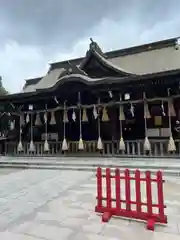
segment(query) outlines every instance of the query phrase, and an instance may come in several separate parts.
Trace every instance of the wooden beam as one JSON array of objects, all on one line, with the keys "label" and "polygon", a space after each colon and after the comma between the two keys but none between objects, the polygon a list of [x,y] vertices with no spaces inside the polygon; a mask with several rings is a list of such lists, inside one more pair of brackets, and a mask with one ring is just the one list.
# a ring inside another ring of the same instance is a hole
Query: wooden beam
[{"label": "wooden beam", "polygon": [[[95,107],[93,106],[100,107],[102,106],[107,107],[111,107],[117,105],[135,104],[142,103],[144,102],[144,99],[140,99],[138,100],[119,101],[113,101],[113,100],[107,103],[98,103],[87,105],[85,105],[81,104],[81,107],[84,108],[89,109]],[[19,110],[18,113],[13,112],[10,114],[18,115],[30,113],[38,113],[47,112],[45,111],[51,112],[61,110],[65,109],[64,108],[63,103],[62,106],[57,106],[56,108],[46,109],[48,110],[43,109],[41,110],[23,111]],[[145,99],[146,102],[151,103],[157,101],[162,101],[164,102],[169,100],[170,99],[175,99],[180,98],[180,94],[176,95],[173,95],[169,97],[159,98],[157,98]],[[79,106],[75,105],[67,107],[68,110],[73,109],[79,109]]]}]

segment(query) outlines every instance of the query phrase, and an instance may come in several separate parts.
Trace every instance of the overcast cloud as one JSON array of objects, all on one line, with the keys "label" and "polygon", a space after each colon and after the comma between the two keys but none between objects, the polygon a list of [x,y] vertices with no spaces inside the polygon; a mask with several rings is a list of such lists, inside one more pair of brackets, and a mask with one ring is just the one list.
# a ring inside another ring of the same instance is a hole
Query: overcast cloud
[{"label": "overcast cloud", "polygon": [[88,47],[90,36],[99,43],[104,51],[117,49],[172,37],[178,37],[180,34],[180,17],[179,13],[180,7],[180,0],[80,0],[0,0],[0,74],[3,78],[3,85],[12,93],[20,91],[22,89],[25,79],[36,77],[46,74],[49,62],[64,60],[74,57],[84,56]]}]

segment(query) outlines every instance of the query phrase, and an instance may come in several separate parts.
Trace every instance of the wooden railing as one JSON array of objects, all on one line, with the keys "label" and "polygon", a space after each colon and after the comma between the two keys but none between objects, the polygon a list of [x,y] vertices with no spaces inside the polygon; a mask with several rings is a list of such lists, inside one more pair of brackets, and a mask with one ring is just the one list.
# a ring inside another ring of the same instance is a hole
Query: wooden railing
[{"label": "wooden railing", "polygon": [[23,148],[24,148],[23,152],[17,152],[17,144],[19,143],[13,142],[6,142],[5,144],[4,155],[11,156],[58,156],[62,155],[67,156],[132,156],[136,157],[141,156],[174,156],[180,156],[180,140],[175,140],[176,146],[176,152],[172,153],[168,153],[168,140],[150,140],[151,146],[151,150],[148,154],[144,150],[144,141],[138,140],[140,141],[126,141],[125,144],[126,148],[125,152],[119,152],[119,141],[111,142],[104,142],[103,144],[104,148],[101,152],[97,150],[97,142],[93,141],[84,142],[84,150],[79,152],[78,147],[78,142],[69,142],[68,144],[69,148],[67,152],[63,153],[61,149],[62,145],[62,142],[49,142],[49,152],[44,152],[44,142],[35,142],[35,149],[37,149],[33,153],[29,151],[29,143],[25,142],[23,144]]}]

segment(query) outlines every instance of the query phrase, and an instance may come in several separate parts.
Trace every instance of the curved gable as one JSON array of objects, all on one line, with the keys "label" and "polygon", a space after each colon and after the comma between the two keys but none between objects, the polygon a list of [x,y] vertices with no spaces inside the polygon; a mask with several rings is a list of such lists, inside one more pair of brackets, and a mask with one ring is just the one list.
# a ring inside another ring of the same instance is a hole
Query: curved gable
[{"label": "curved gable", "polygon": [[84,71],[89,75],[90,73],[90,75],[93,73],[88,70],[91,69],[95,71],[96,68],[99,75],[99,73],[100,69],[101,71],[101,77],[110,76],[115,77],[123,77],[130,76],[134,75],[134,74],[123,69],[117,66],[108,60],[106,56],[102,51],[96,42],[93,42],[91,39],[90,49],[87,51],[86,56],[82,61],[79,66]]}]

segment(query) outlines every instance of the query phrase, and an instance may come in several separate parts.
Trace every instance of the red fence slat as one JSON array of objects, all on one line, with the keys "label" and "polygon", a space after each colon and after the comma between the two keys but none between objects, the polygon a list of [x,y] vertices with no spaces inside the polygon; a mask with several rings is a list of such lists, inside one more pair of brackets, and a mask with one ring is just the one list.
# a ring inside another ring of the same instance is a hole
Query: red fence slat
[{"label": "red fence slat", "polygon": [[116,176],[115,180],[115,184],[116,198],[116,207],[117,209],[121,209],[121,199],[120,184],[120,171],[121,170],[117,169],[115,171],[115,176]]},{"label": "red fence slat", "polygon": [[126,201],[126,210],[129,211],[131,210],[131,206],[130,201],[131,201],[130,194],[130,174],[129,169],[126,169],[125,172],[125,191],[126,197],[125,195]]},{"label": "red fence slat", "polygon": [[106,188],[107,202],[107,209],[111,209],[112,208],[111,197],[111,172],[110,168],[107,168],[106,171]]},{"label": "red fence slat", "polygon": [[159,209],[158,207],[159,213],[159,218],[163,221],[167,222],[167,218],[164,214],[164,210],[165,206],[164,204],[163,189],[163,185],[162,172],[158,171],[156,174],[157,178],[157,185],[158,197],[158,201]]},{"label": "red fence slat", "polygon": [[146,188],[147,204],[147,211],[150,217],[152,214],[152,190],[151,186],[152,188],[151,181],[151,175],[150,171],[147,171],[146,174]]},{"label": "red fence slat", "polygon": [[136,178],[135,185],[136,201],[136,210],[139,214],[141,211],[141,204],[142,206],[141,201],[141,194],[140,179],[140,172],[141,171],[137,170],[135,172],[135,180]]}]

